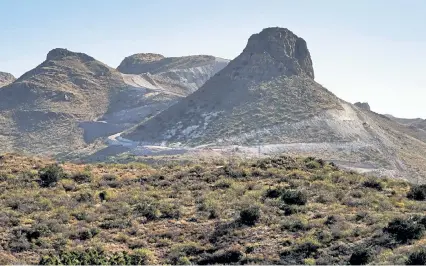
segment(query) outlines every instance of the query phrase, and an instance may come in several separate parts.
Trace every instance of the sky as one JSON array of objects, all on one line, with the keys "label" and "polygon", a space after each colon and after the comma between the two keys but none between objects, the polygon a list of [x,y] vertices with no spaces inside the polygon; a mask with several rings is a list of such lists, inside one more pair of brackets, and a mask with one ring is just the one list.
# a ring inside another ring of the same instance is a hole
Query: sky
[{"label": "sky", "polygon": [[0,71],[9,72],[17,77],[41,63],[51,49],[61,47],[77,52],[84,52],[113,67],[117,67],[123,58],[132,54],[152,52],[170,56],[205,54],[231,59],[239,55],[244,48],[250,35],[259,32],[264,28],[277,26],[287,28],[306,40],[313,60],[316,80],[339,97],[349,102],[363,101],[369,103],[373,111],[409,118],[426,118],[426,29],[426,0],[227,0],[17,0],[0,0]]}]

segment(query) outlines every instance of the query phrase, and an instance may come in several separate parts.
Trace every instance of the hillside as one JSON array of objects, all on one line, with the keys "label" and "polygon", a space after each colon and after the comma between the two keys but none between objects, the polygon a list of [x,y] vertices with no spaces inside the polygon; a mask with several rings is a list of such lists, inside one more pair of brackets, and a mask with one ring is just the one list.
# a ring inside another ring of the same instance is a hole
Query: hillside
[{"label": "hillside", "polygon": [[84,53],[76,53],[63,49],[53,49],[48,53],[45,61],[34,69],[27,72],[10,85],[3,87],[0,91],[0,116],[4,117],[3,122],[7,125],[1,128],[0,135],[10,140],[11,146],[1,147],[2,151],[7,150],[22,150],[37,153],[51,153],[78,148],[84,145],[83,129],[79,127],[78,122],[95,120],[110,110],[115,110],[120,108],[119,104],[114,104],[112,98],[126,88],[126,84],[122,80],[120,73]]},{"label": "hillside", "polygon": [[4,72],[0,72],[0,88],[5,86],[11,83],[15,80],[15,78],[12,74]]},{"label": "hillside", "polygon": [[188,94],[192,90],[196,89],[193,85],[187,86],[166,80],[161,80],[148,73],[143,76],[135,75],[125,75],[88,55],[59,48],[53,50],[48,53],[45,61],[34,69],[26,73],[13,83],[2,88],[0,92],[0,151],[21,151],[40,154],[50,154],[54,155],[72,153],[90,153],[106,146],[101,141],[112,135],[132,127],[147,117],[153,116]]},{"label": "hillside", "polygon": [[391,115],[386,115],[386,116],[395,121],[401,124],[406,125],[411,128],[420,129],[424,131],[426,131],[426,121],[425,119],[417,118],[410,119],[406,118],[401,118],[395,117]]},{"label": "hillside", "polygon": [[358,107],[340,99],[315,81],[313,65],[306,41],[289,30],[281,28],[268,28],[250,37],[242,53],[217,74],[206,82],[200,89],[156,116],[142,123],[136,128],[121,135],[121,139],[127,143],[133,142],[133,154],[142,154],[145,150],[144,146],[155,145],[184,148],[209,147],[223,149],[230,145],[235,145],[248,156],[256,155],[259,145],[264,154],[285,153],[319,156],[349,168],[381,175],[415,180],[426,178],[426,168],[424,163],[426,159],[426,136],[419,129],[408,127],[369,110],[364,106]]},{"label": "hillside", "polygon": [[425,189],[399,180],[368,177],[352,172],[346,172],[320,159],[280,156],[258,160],[213,161],[156,167],[135,163],[124,165],[103,164],[83,165],[63,164],[55,167],[52,160],[26,157],[14,154],[5,154],[0,157],[0,264],[191,264],[378,264],[425,264],[425,219]]}]

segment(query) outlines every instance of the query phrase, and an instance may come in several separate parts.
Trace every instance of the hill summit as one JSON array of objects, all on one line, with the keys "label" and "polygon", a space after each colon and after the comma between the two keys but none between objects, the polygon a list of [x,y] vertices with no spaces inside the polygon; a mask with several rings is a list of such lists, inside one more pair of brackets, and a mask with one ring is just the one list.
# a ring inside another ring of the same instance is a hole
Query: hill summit
[{"label": "hill summit", "polygon": [[265,142],[277,142],[283,140],[280,136],[268,130],[275,130],[274,127],[301,121],[318,114],[325,110],[342,108],[337,97],[314,81],[314,73],[311,57],[305,41],[287,29],[281,28],[268,28],[251,36],[244,51],[216,75],[209,80],[197,91],[152,119],[141,125],[134,131],[123,137],[145,142],[178,142],[191,145],[203,144],[220,141],[228,142],[232,139],[240,143],[253,141],[256,131],[262,128]]}]

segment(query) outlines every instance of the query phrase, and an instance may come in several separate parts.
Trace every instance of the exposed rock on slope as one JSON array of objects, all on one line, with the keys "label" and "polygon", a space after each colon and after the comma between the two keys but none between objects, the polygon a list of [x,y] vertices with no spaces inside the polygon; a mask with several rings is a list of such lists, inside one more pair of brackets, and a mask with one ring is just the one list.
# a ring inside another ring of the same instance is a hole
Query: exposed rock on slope
[{"label": "exposed rock on slope", "polygon": [[228,64],[229,60],[219,58],[207,55],[201,55],[178,57],[173,57],[167,58],[158,54],[146,53],[148,54],[136,54],[125,58],[117,69],[124,74],[141,75],[138,77],[158,86],[169,86],[169,89],[173,89],[176,94],[186,96],[198,89],[209,79]]},{"label": "exposed rock on slope", "polygon": [[426,145],[424,136],[416,130],[397,123],[386,117],[343,101],[314,81],[314,73],[309,52],[305,41],[288,30],[280,28],[266,28],[261,33],[251,36],[243,52],[197,91],[153,118],[143,123],[122,137],[136,142],[140,145],[150,145],[154,144],[194,146],[207,144],[219,146],[234,144],[248,147],[262,143],[263,150],[268,153],[281,152],[319,156],[336,161],[345,166],[364,171],[376,171],[383,175],[413,178],[426,175]]},{"label": "exposed rock on slope", "polygon": [[0,72],[0,87],[2,87],[7,85],[13,82],[14,80],[15,82],[15,78],[12,74],[4,72]]},{"label": "exposed rock on slope", "polygon": [[354,105],[360,108],[362,108],[366,110],[369,110],[370,112],[371,109],[368,103],[366,102],[356,102]]}]

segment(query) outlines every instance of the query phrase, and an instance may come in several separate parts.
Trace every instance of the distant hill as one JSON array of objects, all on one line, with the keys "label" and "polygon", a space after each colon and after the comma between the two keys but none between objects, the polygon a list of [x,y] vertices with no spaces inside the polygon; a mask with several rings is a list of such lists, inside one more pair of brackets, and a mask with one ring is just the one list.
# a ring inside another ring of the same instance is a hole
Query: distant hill
[{"label": "distant hill", "polygon": [[0,72],[0,88],[5,86],[11,83],[17,79],[12,75],[12,74],[4,72]]},{"label": "distant hill", "polygon": [[391,115],[386,115],[386,116],[395,121],[404,125],[406,125],[412,128],[420,129],[426,131],[426,119],[416,118],[411,119],[407,118],[398,118]]},{"label": "distant hill", "polygon": [[165,57],[161,55],[148,53],[149,54],[136,54],[125,58],[117,68],[120,72],[125,74],[142,75],[139,77],[151,80],[160,86],[166,84],[175,85],[175,93],[186,96],[195,91],[205,83],[209,79],[228,64],[229,60],[219,58],[207,55],[200,55],[177,57]]}]

